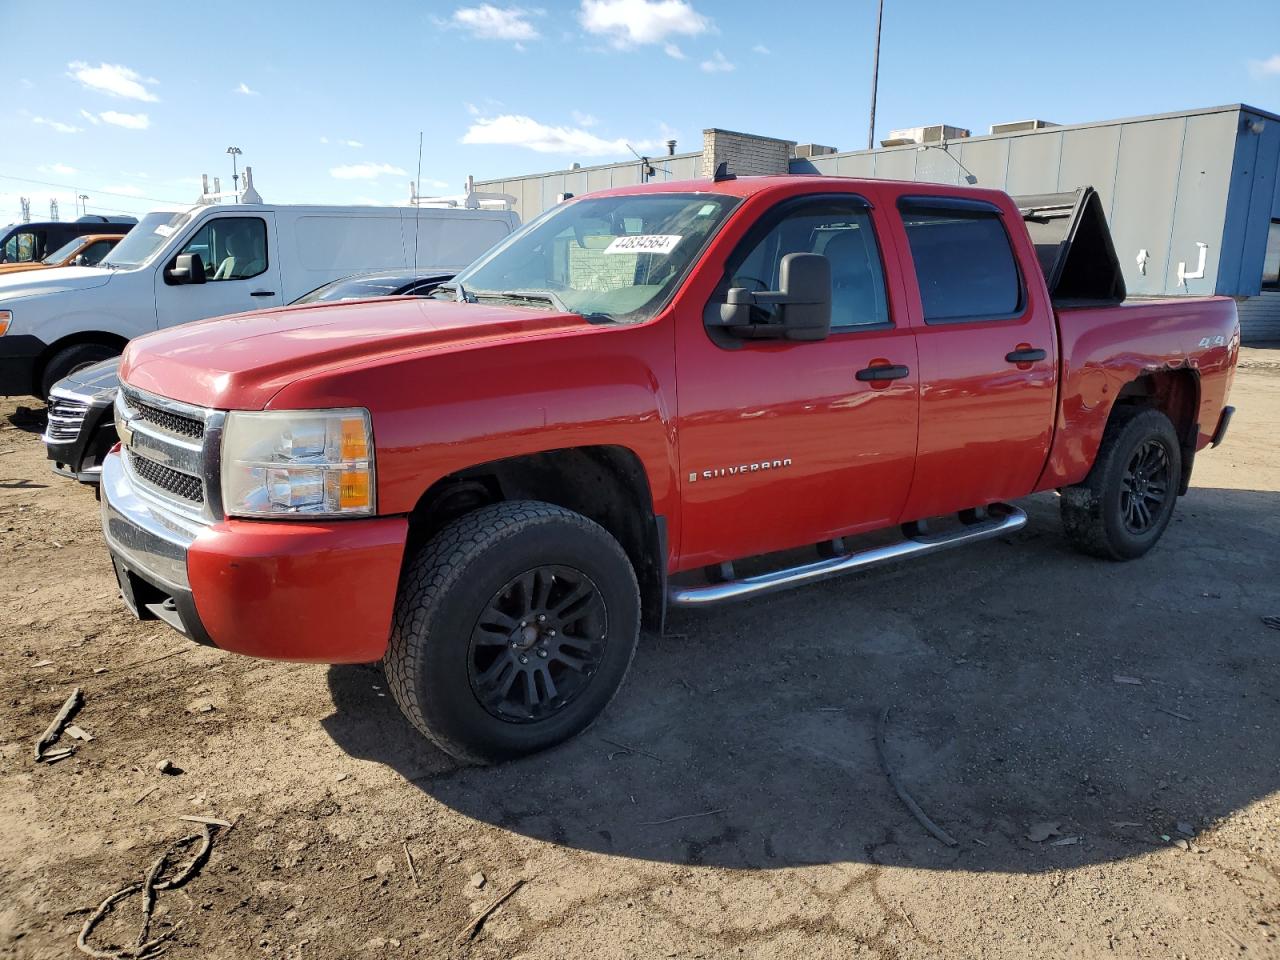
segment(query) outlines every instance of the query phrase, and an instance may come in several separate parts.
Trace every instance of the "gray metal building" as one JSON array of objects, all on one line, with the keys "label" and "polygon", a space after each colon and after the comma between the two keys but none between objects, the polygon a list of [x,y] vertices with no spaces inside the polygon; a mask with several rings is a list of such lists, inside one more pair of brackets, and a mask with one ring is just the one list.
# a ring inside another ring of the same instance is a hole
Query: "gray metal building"
[{"label": "gray metal building", "polygon": [[[878,149],[847,152],[714,128],[704,131],[703,151],[653,159],[651,180],[683,180],[706,175],[725,160],[734,172],[812,174],[980,185],[1019,195],[1067,191],[1083,185],[1094,185],[1103,200],[1131,296],[1223,295],[1237,297],[1246,343],[1280,342],[1280,115],[1238,104],[1182,112],[1064,126],[1036,124],[983,136],[931,140],[928,127],[914,133],[915,141]],[[512,194],[522,218],[528,219],[557,202],[559,196],[639,183],[642,164],[631,161],[488,181],[478,187]]]}]

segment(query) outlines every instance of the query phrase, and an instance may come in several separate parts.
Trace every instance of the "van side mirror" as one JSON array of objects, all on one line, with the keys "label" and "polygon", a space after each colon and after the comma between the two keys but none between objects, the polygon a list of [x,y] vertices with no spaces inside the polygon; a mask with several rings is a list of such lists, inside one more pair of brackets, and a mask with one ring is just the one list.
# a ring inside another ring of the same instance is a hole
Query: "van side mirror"
[{"label": "van side mirror", "polygon": [[197,284],[204,284],[207,279],[202,259],[199,254],[179,254],[171,265],[165,269],[164,276],[165,282],[170,285]]},{"label": "van side mirror", "polygon": [[[795,341],[817,341],[825,339],[830,331],[832,301],[832,285],[830,263],[824,255],[809,253],[791,253],[783,257],[780,266],[780,291],[754,291],[739,287],[729,289],[717,317],[711,318],[710,323],[736,336],[751,339],[783,339]],[[752,306],[772,306],[779,307],[776,320],[761,322],[752,320]]]}]

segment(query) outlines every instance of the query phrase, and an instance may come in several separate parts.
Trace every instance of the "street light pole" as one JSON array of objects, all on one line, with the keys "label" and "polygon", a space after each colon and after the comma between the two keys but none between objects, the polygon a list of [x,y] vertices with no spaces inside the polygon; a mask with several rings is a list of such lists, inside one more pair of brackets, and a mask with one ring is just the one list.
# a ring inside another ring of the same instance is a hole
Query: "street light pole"
[{"label": "street light pole", "polygon": [[238,174],[237,157],[243,153],[237,146],[231,146],[227,148],[226,153],[231,156],[233,163],[233,181],[234,189],[238,199]]},{"label": "street light pole", "polygon": [[868,137],[868,151],[875,148],[875,128],[878,82],[878,71],[881,37],[881,30],[884,0],[878,0],[877,19],[873,65],[873,73],[871,95],[870,118]]},{"label": "street light pole", "polygon": [[88,195],[82,194],[78,194],[77,197],[78,201],[82,204],[83,208],[83,213],[87,216],[87,200],[90,199]]}]

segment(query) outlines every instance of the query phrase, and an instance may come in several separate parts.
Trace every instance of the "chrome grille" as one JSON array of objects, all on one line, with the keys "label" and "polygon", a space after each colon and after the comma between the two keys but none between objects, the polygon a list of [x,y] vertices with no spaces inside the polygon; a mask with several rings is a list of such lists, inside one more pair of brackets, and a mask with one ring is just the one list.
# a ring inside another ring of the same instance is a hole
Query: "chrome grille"
[{"label": "chrome grille", "polygon": [[66,398],[54,396],[49,399],[47,428],[44,438],[46,442],[63,442],[74,441],[78,435],[88,410],[87,403]]},{"label": "chrome grille", "polygon": [[218,482],[218,471],[223,413],[159,396],[126,386],[116,396],[116,423],[125,451],[124,466],[137,491],[172,508],[192,520],[207,522],[222,519]]},{"label": "chrome grille", "polygon": [[129,450],[128,455],[129,464],[135,474],[146,483],[170,495],[193,504],[203,505],[205,499],[202,482],[199,478],[172,469]]},{"label": "chrome grille", "polygon": [[126,401],[129,407],[136,415],[137,419],[153,424],[171,433],[193,439],[202,439],[204,434],[204,424],[201,420],[165,410],[144,401],[131,391],[126,391]]}]

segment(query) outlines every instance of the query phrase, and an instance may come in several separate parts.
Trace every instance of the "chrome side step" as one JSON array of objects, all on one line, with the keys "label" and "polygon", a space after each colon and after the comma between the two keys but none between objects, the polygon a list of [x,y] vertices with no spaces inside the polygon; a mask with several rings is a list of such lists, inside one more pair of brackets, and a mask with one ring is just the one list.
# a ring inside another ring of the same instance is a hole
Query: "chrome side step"
[{"label": "chrome side step", "polygon": [[703,607],[757,596],[817,582],[847,573],[907,558],[926,555],[1017,531],[1026,525],[1027,515],[1018,507],[1007,504],[994,504],[987,508],[985,518],[969,520],[961,529],[939,534],[919,533],[899,542],[753,576],[698,586],[671,586],[668,590],[668,602],[675,607]]}]

